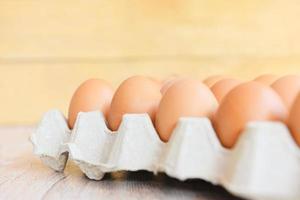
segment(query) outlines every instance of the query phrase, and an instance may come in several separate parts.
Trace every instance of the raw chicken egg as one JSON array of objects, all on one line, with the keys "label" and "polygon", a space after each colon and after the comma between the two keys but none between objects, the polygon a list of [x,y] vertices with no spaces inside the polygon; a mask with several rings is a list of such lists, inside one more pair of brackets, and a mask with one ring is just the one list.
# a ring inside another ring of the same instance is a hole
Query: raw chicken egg
[{"label": "raw chicken egg", "polygon": [[217,108],[218,104],[213,94],[208,87],[204,84],[197,80],[188,79],[184,79],[174,83],[165,93],[162,98],[159,105],[156,116],[155,125],[159,135],[162,141],[168,141],[170,137],[172,132],[176,125],[180,117],[211,117]]},{"label": "raw chicken egg", "polygon": [[163,81],[157,78],[151,77],[146,77],[153,81],[162,86],[163,82]]},{"label": "raw chicken egg", "polygon": [[182,78],[171,78],[166,80],[165,80],[162,85],[161,90],[160,90],[163,95],[171,85],[172,86],[175,82],[176,82],[180,80],[182,80]]},{"label": "raw chicken egg", "polygon": [[260,76],[259,76],[254,79],[254,81],[256,81],[266,85],[270,85],[276,81],[279,77],[279,76],[271,74],[265,74]]},{"label": "raw chicken egg", "polygon": [[282,77],[273,83],[271,86],[279,95],[282,99],[286,106],[289,111],[295,99],[300,91],[300,76],[294,75],[288,75],[283,77]]},{"label": "raw chicken egg", "polygon": [[219,103],[225,96],[226,96],[228,92],[238,85],[241,84],[241,81],[234,79],[222,79],[216,83],[211,87],[211,91],[213,92],[215,96]]},{"label": "raw chicken egg", "polygon": [[151,119],[154,120],[157,107],[161,98],[161,94],[160,91],[161,85],[155,81],[154,81],[149,78],[141,76],[133,76],[124,81],[119,87],[116,91],[111,103],[110,111],[108,117],[108,121],[109,125],[112,130],[117,130],[121,122],[123,115],[129,113],[148,113]]},{"label": "raw chicken egg", "polygon": [[221,75],[212,75],[214,76],[209,76],[209,77],[203,80],[203,83],[209,87],[213,86],[214,84],[220,80],[225,79],[223,78],[228,78],[228,77]]},{"label": "raw chicken egg", "polygon": [[291,132],[295,140],[300,147],[300,93],[298,93],[298,95],[295,101],[294,102],[293,106],[291,108],[287,124],[290,129]]},{"label": "raw chicken egg", "polygon": [[243,83],[237,86],[233,89],[225,96],[220,105],[214,117],[214,126],[220,140],[223,146],[230,148],[234,146],[241,132],[245,127],[247,123],[251,121],[264,120],[283,121],[286,119],[287,111],[281,99],[277,93],[271,88],[263,84],[252,81],[253,82]]},{"label": "raw chicken egg", "polygon": [[100,111],[106,116],[108,112],[110,104],[113,94],[113,89],[108,83],[103,80],[97,79],[90,79],[81,84],[74,93],[69,106],[68,120],[69,128],[73,128],[75,122],[77,117],[78,112],[85,112],[98,110]]}]

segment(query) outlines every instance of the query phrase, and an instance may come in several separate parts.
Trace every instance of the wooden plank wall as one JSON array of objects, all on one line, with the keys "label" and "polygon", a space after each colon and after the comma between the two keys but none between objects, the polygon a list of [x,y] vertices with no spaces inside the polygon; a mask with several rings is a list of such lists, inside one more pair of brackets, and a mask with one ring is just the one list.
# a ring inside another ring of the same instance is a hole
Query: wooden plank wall
[{"label": "wooden plank wall", "polygon": [[137,74],[151,75],[160,78],[164,78],[172,74],[181,74],[191,76],[199,79],[211,74],[223,73],[245,79],[253,78],[260,73],[270,72],[279,74],[300,73],[300,36],[300,2],[296,0],[259,0],[232,1],[202,0],[117,0],[91,0],[87,1],[55,0],[51,1],[35,0],[0,0],[0,124],[28,124],[35,123],[41,116],[43,112],[51,108],[58,108],[66,112],[69,99],[73,91],[80,82],[91,77],[97,77],[109,80],[116,86],[121,80],[130,75]]}]

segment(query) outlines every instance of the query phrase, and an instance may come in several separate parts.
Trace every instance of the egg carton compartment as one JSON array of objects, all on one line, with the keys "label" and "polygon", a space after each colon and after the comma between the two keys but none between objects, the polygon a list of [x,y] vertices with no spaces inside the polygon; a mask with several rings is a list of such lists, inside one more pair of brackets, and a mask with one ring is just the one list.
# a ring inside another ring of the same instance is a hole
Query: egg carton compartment
[{"label": "egg carton compartment", "polygon": [[214,184],[221,185],[234,195],[251,199],[300,199],[300,151],[290,134],[288,129],[283,123],[262,121],[248,123],[235,146],[230,150],[223,147],[220,143],[209,119],[205,118],[181,118],[173,132],[169,142],[165,143],[161,141],[153,125],[151,120],[147,114],[125,114],[118,131],[112,132],[107,128],[105,119],[101,112],[79,112],[73,131],[69,129],[65,118],[59,110],[52,110],[46,113],[35,131],[30,138],[34,147],[34,153],[39,156],[44,164],[57,171],[63,171],[69,156],[89,179],[100,180],[105,173],[123,170],[128,171],[146,170],[154,173],[163,172],[172,177],[182,180],[196,178],[208,181]]}]

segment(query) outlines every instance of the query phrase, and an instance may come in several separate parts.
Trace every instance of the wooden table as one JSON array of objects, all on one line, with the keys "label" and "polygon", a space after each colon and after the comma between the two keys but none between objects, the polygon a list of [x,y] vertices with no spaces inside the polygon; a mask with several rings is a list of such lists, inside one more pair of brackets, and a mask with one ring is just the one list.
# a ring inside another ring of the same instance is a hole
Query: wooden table
[{"label": "wooden table", "polygon": [[203,200],[214,199],[228,199],[235,200],[239,199],[232,196],[222,188],[200,180],[192,180],[181,182],[175,179],[168,177],[164,174],[160,174],[156,176],[149,172],[142,171],[138,172],[117,172],[106,175],[103,181],[95,181],[87,179],[76,165],[69,161],[65,173],[57,173],[42,164],[39,158],[35,157],[32,152],[32,146],[28,138],[35,127],[29,126],[17,126],[15,127],[0,127],[0,133],[1,137],[0,142],[0,199],[97,199],[178,199],[199,199]]}]

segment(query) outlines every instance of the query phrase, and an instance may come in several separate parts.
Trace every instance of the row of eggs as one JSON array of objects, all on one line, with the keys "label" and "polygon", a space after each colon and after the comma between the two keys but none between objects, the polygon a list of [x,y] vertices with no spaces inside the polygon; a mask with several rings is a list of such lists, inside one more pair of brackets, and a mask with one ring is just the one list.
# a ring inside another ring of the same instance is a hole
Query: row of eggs
[{"label": "row of eggs", "polygon": [[270,74],[260,76],[251,81],[243,82],[239,80],[220,76],[213,76],[208,78],[203,81],[193,79],[177,77],[172,77],[164,81],[158,81],[152,78],[141,76],[134,76],[124,80],[115,91],[106,81],[98,79],[90,79],[81,84],[75,92],[71,100],[69,108],[68,123],[71,129],[73,127],[78,113],[98,110],[102,112],[106,118],[110,129],[116,131],[120,125],[123,114],[136,113],[147,113],[150,117],[162,141],[166,142],[168,141],[177,122],[180,117],[207,117],[211,119],[217,134],[223,146],[229,148],[233,147],[246,124],[250,121],[280,121],[286,123],[290,129],[295,140],[300,146],[300,94],[300,76],[290,75],[279,77]]}]

